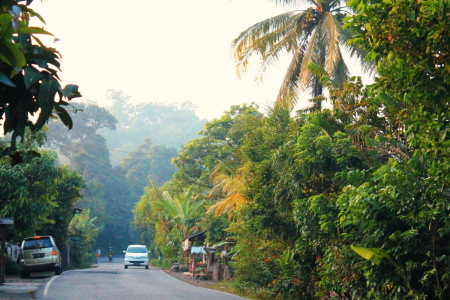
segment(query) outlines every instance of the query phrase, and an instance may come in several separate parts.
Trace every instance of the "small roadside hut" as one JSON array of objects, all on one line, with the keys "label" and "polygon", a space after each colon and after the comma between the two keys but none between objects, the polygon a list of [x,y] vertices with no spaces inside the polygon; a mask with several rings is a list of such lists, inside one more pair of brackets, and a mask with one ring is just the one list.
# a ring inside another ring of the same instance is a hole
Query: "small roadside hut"
[{"label": "small roadside hut", "polygon": [[230,279],[230,269],[228,265],[228,246],[231,242],[226,241],[215,244],[209,247],[205,245],[206,235],[207,230],[203,230],[188,236],[182,241],[183,257],[185,267],[193,276],[196,271],[197,270],[201,269],[204,275],[215,281]]},{"label": "small roadside hut", "polygon": [[[183,252],[183,258],[186,264],[187,263],[191,263],[193,258],[192,254],[192,246],[196,245],[197,246],[201,246],[203,247],[205,239],[206,239],[206,234],[207,230],[203,230],[188,236],[183,239],[181,243],[182,248]],[[198,250],[196,247],[195,249],[196,253]]]}]

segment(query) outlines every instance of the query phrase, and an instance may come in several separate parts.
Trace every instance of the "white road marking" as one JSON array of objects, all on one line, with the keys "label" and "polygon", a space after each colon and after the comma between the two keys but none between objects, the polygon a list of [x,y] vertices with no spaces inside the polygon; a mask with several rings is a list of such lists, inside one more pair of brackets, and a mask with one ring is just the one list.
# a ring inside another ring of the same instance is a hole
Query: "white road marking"
[{"label": "white road marking", "polygon": [[232,294],[225,292],[219,291],[214,289],[210,289],[199,286],[193,285],[178,279],[172,276],[171,276],[162,270],[160,268],[159,271],[160,271],[167,276],[182,283],[199,288],[208,290],[212,291],[216,291],[216,292],[233,296],[237,298],[244,299],[248,299],[237,295]]},{"label": "white road marking", "polygon": [[48,290],[53,280],[57,278],[57,276],[53,276],[53,278],[49,281],[48,282],[45,287],[43,295],[45,297],[47,296]]}]

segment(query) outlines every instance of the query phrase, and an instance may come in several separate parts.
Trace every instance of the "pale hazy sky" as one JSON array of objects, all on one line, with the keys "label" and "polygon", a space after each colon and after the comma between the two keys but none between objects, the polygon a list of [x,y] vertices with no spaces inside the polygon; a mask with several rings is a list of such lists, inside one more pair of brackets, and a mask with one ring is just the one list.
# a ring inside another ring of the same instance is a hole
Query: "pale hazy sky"
[{"label": "pale hazy sky", "polygon": [[279,66],[272,67],[266,73],[264,83],[254,82],[258,61],[252,65],[256,67],[239,80],[234,69],[235,63],[232,58],[231,45],[233,39],[250,26],[267,18],[294,9],[275,5],[269,0],[175,0],[168,1],[142,0],[127,1],[110,0],[34,0],[30,7],[42,15],[47,23],[44,27],[62,41],[53,44],[46,42],[47,46],[55,47],[63,55],[61,64],[63,85],[70,83],[79,85],[81,92],[85,98],[96,100],[99,105],[107,106],[106,93],[107,89],[118,89],[129,95],[134,103],[144,102],[175,103],[190,101],[197,105],[197,115],[201,118],[210,119],[220,117],[223,111],[236,104],[256,102],[263,108],[273,105],[289,61],[287,57],[283,58]]}]

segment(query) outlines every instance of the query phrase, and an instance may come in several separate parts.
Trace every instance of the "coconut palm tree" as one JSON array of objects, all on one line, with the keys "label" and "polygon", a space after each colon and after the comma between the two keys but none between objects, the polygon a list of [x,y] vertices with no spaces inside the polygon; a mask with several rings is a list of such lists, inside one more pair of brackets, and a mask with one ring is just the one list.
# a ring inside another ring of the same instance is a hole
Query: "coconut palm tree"
[{"label": "coconut palm tree", "polygon": [[[362,60],[365,56],[365,51],[347,43],[352,36],[350,30],[342,28],[343,19],[347,13],[346,8],[341,6],[342,1],[332,0],[273,0],[277,3],[285,5],[293,5],[309,3],[313,6],[305,10],[293,10],[257,23],[241,33],[232,43],[234,55],[237,62],[236,70],[239,77],[246,71],[252,55],[260,56],[261,60],[260,77],[267,67],[278,61],[281,54],[286,52],[292,54],[292,58],[278,94],[277,100],[291,110],[297,102],[300,91],[311,88],[312,97],[317,97],[323,94],[323,89],[318,76],[311,72],[309,66],[313,64],[323,69],[338,85],[342,85],[349,77],[349,71],[343,59],[343,50],[349,51],[350,56],[356,56]],[[364,70],[371,70],[371,64],[363,62]]]}]

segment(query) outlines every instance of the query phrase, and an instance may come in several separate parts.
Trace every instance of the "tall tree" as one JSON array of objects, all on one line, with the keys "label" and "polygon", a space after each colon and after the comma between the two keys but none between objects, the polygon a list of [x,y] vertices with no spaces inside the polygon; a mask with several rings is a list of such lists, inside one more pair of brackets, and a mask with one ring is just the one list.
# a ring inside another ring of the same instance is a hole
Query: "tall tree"
[{"label": "tall tree", "polygon": [[67,239],[67,228],[75,202],[81,197],[81,190],[84,184],[82,178],[66,167],[57,166],[57,156],[53,151],[41,150],[40,146],[44,144],[45,134],[42,130],[32,135],[27,129],[25,141],[18,145],[18,150],[25,153],[24,158],[31,152],[36,153],[27,159],[28,163],[11,165],[7,157],[0,158],[0,187],[2,191],[0,198],[1,209],[0,215],[4,217],[12,217],[16,220],[12,231],[16,240],[40,232],[54,235],[60,247]]},{"label": "tall tree", "polygon": [[148,185],[149,181],[149,177],[154,181],[157,186],[161,186],[166,182],[170,180],[175,171],[175,167],[171,164],[171,160],[176,157],[177,153],[176,149],[172,147],[168,147],[164,145],[153,145],[150,139],[146,138],[143,143],[139,145],[135,150],[127,155],[120,163],[120,169],[125,172],[125,176],[130,184],[131,190],[136,201],[142,196],[144,187]]},{"label": "tall tree", "polygon": [[197,186],[205,190],[209,190],[212,186],[209,179],[211,173],[219,161],[232,160],[239,145],[244,141],[243,128],[247,127],[254,128],[259,125],[258,122],[262,118],[262,114],[258,110],[257,104],[244,105],[233,106],[221,117],[208,122],[204,125],[204,129],[200,133],[201,137],[192,140],[183,147],[174,161],[177,171],[174,176],[174,180],[181,186]]},{"label": "tall tree", "polygon": [[[343,58],[343,49],[350,51],[351,56],[355,55],[361,59],[365,57],[365,52],[356,46],[350,46],[346,44],[353,34],[347,29],[342,29],[342,22],[346,14],[346,8],[341,6],[342,1],[334,0],[310,0],[306,1],[284,0],[275,0],[275,2],[285,5],[308,3],[314,5],[306,10],[294,10],[265,20],[257,23],[241,33],[232,43],[237,64],[236,68],[239,76],[247,69],[250,57],[254,55],[259,55],[262,61],[260,70],[262,75],[267,67],[278,61],[281,54],[286,52],[292,55],[292,59],[285,76],[276,101],[282,103],[291,110],[297,102],[300,91],[308,87],[312,89],[311,93],[314,98],[323,94],[323,88],[319,77],[311,72],[308,66],[311,62],[326,70],[335,82],[341,85],[349,78],[349,72]],[[369,70],[369,64],[363,65]]]}]

